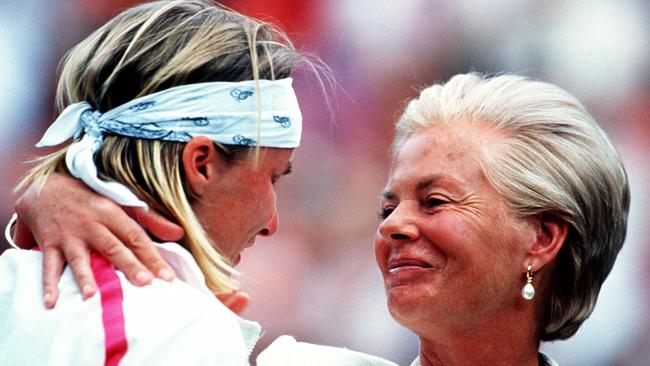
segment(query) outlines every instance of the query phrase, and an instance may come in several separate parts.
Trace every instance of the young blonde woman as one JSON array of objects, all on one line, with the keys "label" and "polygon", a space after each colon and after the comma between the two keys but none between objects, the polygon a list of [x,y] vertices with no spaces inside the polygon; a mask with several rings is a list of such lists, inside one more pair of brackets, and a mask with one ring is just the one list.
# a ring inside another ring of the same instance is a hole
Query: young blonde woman
[{"label": "young blonde woman", "polygon": [[[301,58],[281,32],[271,27],[203,0],[150,2],[124,11],[72,49],[64,60],[56,98],[62,112],[37,145],[54,147],[72,139],[70,144],[41,159],[20,184],[41,183],[55,172],[57,177],[70,175],[105,198],[120,205],[159,214],[177,224],[185,232],[181,241],[157,244],[157,253],[171,268],[161,268],[159,275],[169,281],[153,280],[150,287],[135,287],[101,255],[114,255],[111,249],[80,257],[74,267],[90,264],[99,294],[87,286],[77,287],[72,270],[65,269],[56,293],[42,291],[42,254],[37,250],[7,250],[0,258],[0,365],[9,365],[182,365],[245,365],[261,332],[259,324],[240,318],[214,297],[237,290],[232,277],[243,249],[254,244],[255,237],[273,235],[278,227],[274,184],[291,170],[291,157],[300,140],[302,118],[289,75]],[[259,358],[260,365],[323,364],[390,364],[379,359],[339,349],[301,344],[284,336]],[[86,225],[88,235],[106,243],[106,229]],[[179,236],[178,227],[168,225],[165,237]],[[149,283],[150,277],[135,274],[133,279]],[[84,228],[87,220],[75,223]]]}]

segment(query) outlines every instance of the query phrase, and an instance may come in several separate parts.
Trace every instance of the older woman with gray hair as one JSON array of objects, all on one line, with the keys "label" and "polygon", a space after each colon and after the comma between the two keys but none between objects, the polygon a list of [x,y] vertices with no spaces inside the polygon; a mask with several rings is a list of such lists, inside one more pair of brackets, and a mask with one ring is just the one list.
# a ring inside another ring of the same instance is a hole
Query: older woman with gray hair
[{"label": "older woman with gray hair", "polygon": [[420,337],[420,356],[413,365],[553,365],[553,361],[538,352],[540,341],[565,339],[573,335],[593,310],[601,286],[611,269],[624,240],[629,202],[629,190],[625,169],[611,143],[579,101],[555,85],[511,75],[488,78],[476,74],[457,75],[444,84],[431,86],[410,102],[398,122],[390,176],[381,200],[380,223],[375,240],[376,256],[384,278],[390,312],[398,322],[415,332]]},{"label": "older woman with gray hair", "polygon": [[[456,75],[447,82],[426,88],[410,103],[397,123],[391,169],[385,189],[381,195],[380,222],[375,239],[376,259],[384,279],[389,310],[395,320],[415,333],[420,338],[420,353],[412,365],[556,365],[551,358],[538,352],[540,342],[570,338],[593,310],[600,288],[611,269],[625,237],[629,198],[628,181],[621,160],[605,134],[578,100],[554,85],[514,75],[487,77],[476,74]],[[29,196],[22,199],[22,211],[44,206],[43,201],[55,198],[42,196],[38,205]],[[27,214],[25,220],[30,228],[39,228],[38,220]],[[55,182],[57,192],[67,194],[61,182]]]}]

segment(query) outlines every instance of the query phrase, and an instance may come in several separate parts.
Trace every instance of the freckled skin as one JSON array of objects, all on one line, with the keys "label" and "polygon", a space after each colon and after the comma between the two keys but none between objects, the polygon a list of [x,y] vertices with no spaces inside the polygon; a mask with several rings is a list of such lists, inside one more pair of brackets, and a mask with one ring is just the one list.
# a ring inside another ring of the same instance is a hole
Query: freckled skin
[{"label": "freckled skin", "polygon": [[458,153],[450,152],[448,153],[447,153],[446,157],[449,162],[452,162],[461,159],[465,156],[465,153]]},{"label": "freckled skin", "polygon": [[[525,256],[524,243],[532,235],[525,223],[516,218],[504,199],[488,182],[479,165],[484,144],[495,139],[487,131],[464,124],[434,126],[409,138],[402,146],[394,159],[386,190],[394,196],[384,196],[381,206],[389,215],[380,224],[375,240],[376,259],[384,277],[390,312],[396,320],[419,335],[446,337],[472,332],[492,321],[502,321],[519,301],[517,297],[523,284],[520,271]],[[393,276],[388,272],[390,259],[406,255],[423,259],[433,267],[419,272],[417,276]],[[438,177],[423,189],[418,189],[418,183],[426,181],[427,177]]]}]

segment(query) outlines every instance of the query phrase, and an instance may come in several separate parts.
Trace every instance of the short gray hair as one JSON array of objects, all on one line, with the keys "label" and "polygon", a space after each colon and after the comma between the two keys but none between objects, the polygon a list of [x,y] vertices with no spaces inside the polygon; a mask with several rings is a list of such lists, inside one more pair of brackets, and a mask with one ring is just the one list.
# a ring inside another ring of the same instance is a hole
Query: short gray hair
[{"label": "short gray hair", "polygon": [[487,179],[521,217],[533,215],[550,214],[562,218],[570,225],[569,234],[557,258],[557,265],[552,276],[543,325],[542,340],[566,339],[574,334],[582,323],[592,313],[601,286],[611,269],[625,238],[629,205],[629,188],[626,173],[620,158],[606,135],[579,101],[567,92],[554,85],[515,75],[502,75],[491,77],[471,73],[452,77],[446,84],[437,84],[424,89],[417,99],[410,101],[397,124],[393,152],[397,152],[406,139],[426,127],[440,123],[453,123],[460,120],[491,127],[503,134],[505,148],[483,160],[481,164]]}]

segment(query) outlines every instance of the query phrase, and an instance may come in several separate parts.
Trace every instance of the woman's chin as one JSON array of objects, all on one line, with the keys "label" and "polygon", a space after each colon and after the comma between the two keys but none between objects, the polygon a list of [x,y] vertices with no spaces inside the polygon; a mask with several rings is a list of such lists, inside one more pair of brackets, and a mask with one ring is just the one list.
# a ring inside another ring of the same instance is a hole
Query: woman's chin
[{"label": "woman's chin", "polygon": [[397,323],[413,332],[420,337],[430,333],[432,327],[440,325],[440,315],[444,313],[444,299],[437,298],[438,296],[431,293],[425,297],[416,293],[403,288],[396,288],[389,291],[387,300],[389,312],[391,316]]},{"label": "woman's chin", "polygon": [[414,285],[403,285],[389,288],[387,291],[387,302],[390,313],[398,322],[402,323],[402,319],[409,318],[420,312],[425,311],[425,313],[430,306],[426,304],[431,304],[431,298],[435,291],[427,291],[420,286]]},{"label": "woman's chin", "polygon": [[433,298],[437,296],[441,282],[440,270],[432,268],[425,268],[414,267],[390,272],[385,276],[385,283],[388,305],[391,312],[396,311],[409,313],[422,307],[426,304],[436,300]]}]

